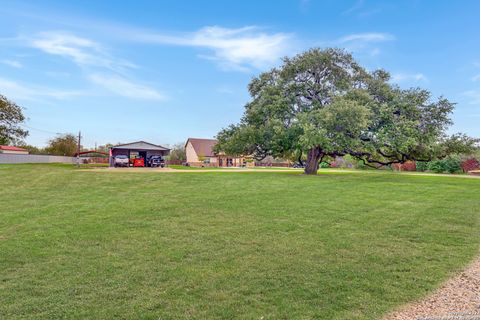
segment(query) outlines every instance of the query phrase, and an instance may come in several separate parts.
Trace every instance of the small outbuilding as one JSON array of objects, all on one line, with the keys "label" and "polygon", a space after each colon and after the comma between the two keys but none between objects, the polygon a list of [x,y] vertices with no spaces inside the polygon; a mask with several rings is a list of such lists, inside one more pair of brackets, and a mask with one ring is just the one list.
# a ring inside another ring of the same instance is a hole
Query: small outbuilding
[{"label": "small outbuilding", "polygon": [[130,143],[117,145],[110,148],[110,157],[109,162],[110,166],[114,166],[114,157],[120,155],[127,156],[130,160],[136,159],[143,158],[145,164],[151,156],[166,156],[170,153],[170,149],[162,146],[150,143],[143,141],[138,141]]},{"label": "small outbuilding", "polygon": [[1,145],[0,146],[0,153],[7,154],[20,154],[24,155],[29,154],[29,151],[26,149],[13,146]]}]

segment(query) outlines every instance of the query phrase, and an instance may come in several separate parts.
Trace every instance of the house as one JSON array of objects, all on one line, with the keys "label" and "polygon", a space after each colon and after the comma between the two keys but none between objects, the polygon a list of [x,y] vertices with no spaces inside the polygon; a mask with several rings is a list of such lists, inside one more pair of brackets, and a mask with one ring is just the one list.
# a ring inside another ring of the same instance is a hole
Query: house
[{"label": "house", "polygon": [[29,151],[26,149],[12,146],[0,145],[0,153],[7,154],[20,154],[24,155],[29,154]]},{"label": "house", "polygon": [[162,146],[143,141],[138,141],[130,143],[117,145],[110,148],[110,157],[109,162],[110,166],[114,166],[114,157],[120,155],[126,155],[130,159],[143,158],[145,163],[150,156],[156,155],[164,157],[170,153],[170,149]]},{"label": "house", "polygon": [[188,138],[188,139],[185,145],[186,161],[190,166],[202,166],[225,167],[232,167],[253,166],[254,164],[252,158],[247,156],[233,156],[225,154],[221,152],[214,152],[214,147],[217,143],[216,139],[210,139]]}]

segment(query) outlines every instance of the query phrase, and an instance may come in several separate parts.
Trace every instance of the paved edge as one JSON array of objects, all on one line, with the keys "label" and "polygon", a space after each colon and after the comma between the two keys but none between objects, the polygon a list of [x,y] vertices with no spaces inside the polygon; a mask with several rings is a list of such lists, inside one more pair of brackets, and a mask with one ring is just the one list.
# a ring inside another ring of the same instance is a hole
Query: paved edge
[{"label": "paved edge", "polygon": [[420,300],[406,305],[386,315],[382,320],[402,320],[421,319],[425,320],[456,319],[480,319],[480,255],[458,274],[449,279],[440,287],[431,294]]}]

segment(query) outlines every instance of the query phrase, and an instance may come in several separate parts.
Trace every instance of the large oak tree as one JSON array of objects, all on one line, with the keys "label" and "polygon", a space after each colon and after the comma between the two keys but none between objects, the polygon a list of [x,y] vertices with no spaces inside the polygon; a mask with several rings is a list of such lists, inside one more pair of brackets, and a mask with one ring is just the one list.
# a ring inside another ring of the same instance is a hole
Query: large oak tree
[{"label": "large oak tree", "polygon": [[426,161],[455,152],[469,151],[475,140],[462,135],[447,136],[446,131],[451,122],[449,117],[455,105],[443,97],[432,101],[430,92],[417,88],[403,90],[389,83],[389,74],[382,70],[369,72],[358,64],[351,55],[340,49],[312,49],[292,58],[285,58],[283,65],[253,79],[249,85],[251,100],[246,106],[241,122],[224,129],[217,135],[219,142],[215,149],[232,154],[249,154],[260,160],[267,156],[297,158],[301,160],[306,154],[306,174],[316,174],[320,162],[327,157],[333,158],[338,156],[351,155],[374,167],[405,162],[411,160]]}]

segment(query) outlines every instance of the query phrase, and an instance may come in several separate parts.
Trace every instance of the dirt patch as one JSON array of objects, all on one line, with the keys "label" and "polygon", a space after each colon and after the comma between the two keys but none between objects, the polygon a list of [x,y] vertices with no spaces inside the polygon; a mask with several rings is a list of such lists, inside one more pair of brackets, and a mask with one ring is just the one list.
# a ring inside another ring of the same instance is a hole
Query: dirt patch
[{"label": "dirt patch", "polygon": [[412,319],[435,320],[463,319],[476,320],[480,320],[480,257],[479,257],[459,274],[446,282],[432,294],[425,299],[409,304],[394,312],[386,316],[383,320],[408,320]]}]

